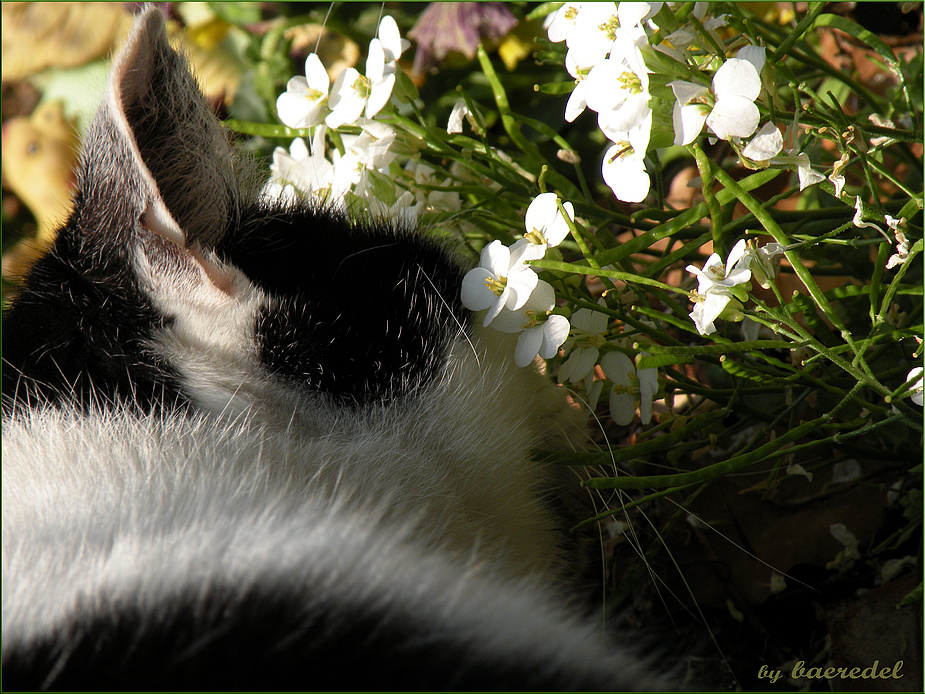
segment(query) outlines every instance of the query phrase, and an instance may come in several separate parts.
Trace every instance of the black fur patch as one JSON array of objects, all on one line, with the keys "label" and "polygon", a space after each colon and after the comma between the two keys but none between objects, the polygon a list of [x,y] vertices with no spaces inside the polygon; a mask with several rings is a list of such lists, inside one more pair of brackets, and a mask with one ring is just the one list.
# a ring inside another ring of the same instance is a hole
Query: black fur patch
[{"label": "black fur patch", "polygon": [[255,208],[245,214],[238,231],[227,234],[218,252],[272,297],[270,305],[258,318],[257,331],[260,359],[270,371],[300,387],[323,392],[348,405],[384,400],[410,391],[430,380],[441,371],[451,339],[468,329],[469,314],[460,303],[461,268],[438,243],[425,237],[420,231],[405,230],[383,222],[371,222],[362,227],[351,224],[343,215],[325,210],[306,209],[276,212]]},{"label": "black fur patch", "polygon": [[53,250],[35,264],[11,308],[5,312],[3,323],[3,362],[2,387],[4,412],[8,412],[14,400],[21,405],[76,403],[85,408],[117,401],[134,402],[149,410],[184,403],[177,374],[163,359],[144,347],[144,343],[165,321],[135,283],[125,255],[109,248],[106,253],[93,253],[80,245],[85,241],[72,231],[73,220],[60,231]]},{"label": "black fur patch", "polygon": [[237,587],[214,586],[205,595],[198,589],[162,597],[159,603],[141,612],[137,607],[115,604],[103,595],[88,613],[74,619],[24,648],[8,643],[3,650],[3,682],[5,690],[199,691],[526,691],[605,690],[625,684],[618,676],[567,668],[553,671],[529,652],[492,656],[472,640],[461,639],[458,631],[425,624],[392,608],[351,607],[312,597],[309,591],[296,597],[291,590],[277,593],[263,583],[243,591]]}]

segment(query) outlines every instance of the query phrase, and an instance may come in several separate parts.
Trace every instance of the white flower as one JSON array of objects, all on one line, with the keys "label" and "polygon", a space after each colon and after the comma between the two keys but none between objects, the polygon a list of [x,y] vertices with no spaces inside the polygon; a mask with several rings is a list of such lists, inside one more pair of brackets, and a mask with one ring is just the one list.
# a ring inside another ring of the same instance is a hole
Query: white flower
[{"label": "white flower", "polygon": [[579,12],[585,3],[581,2],[566,2],[555,12],[547,16],[545,23],[548,39],[555,44],[566,40],[575,29]]},{"label": "white flower", "polygon": [[324,120],[328,127],[335,129],[344,125],[352,125],[357,122],[364,110],[370,90],[370,82],[354,68],[348,67],[338,76],[333,85],[329,99],[329,106],[331,111]]},{"label": "white flower", "polygon": [[403,51],[410,45],[407,40],[401,38],[396,22],[391,16],[385,15],[380,22],[377,37],[370,42],[366,66],[366,75],[369,91],[365,109],[366,118],[373,118],[389,100],[396,79],[397,61]]},{"label": "white flower", "polygon": [[462,133],[464,117],[469,116],[469,110],[464,100],[460,99],[456,103],[453,108],[450,115],[447,126],[447,134]]},{"label": "white flower", "polygon": [[[637,42],[630,33],[618,28],[610,57],[593,67],[584,82],[586,106],[598,112],[602,130],[628,131],[642,122],[647,114],[650,95],[648,91],[649,75]],[[639,40],[645,42],[644,34]]]},{"label": "white flower", "polygon": [[777,276],[774,261],[775,257],[784,253],[784,247],[777,243],[771,243],[759,248],[750,240],[746,244],[744,257],[736,264],[748,267],[751,271],[752,279],[756,280],[763,289],[770,289],[770,280]]},{"label": "white flower", "polygon": [[713,252],[701,270],[690,264],[686,269],[698,277],[698,289],[699,293],[706,293],[718,287],[727,289],[746,282],[751,278],[751,272],[746,262],[743,267],[739,267],[739,261],[746,256],[746,242],[742,238],[733,247],[724,264],[718,254]]},{"label": "white flower", "polygon": [[[769,122],[762,127],[741,153],[746,157],[757,162],[767,161],[770,166],[783,167],[798,171],[801,191],[807,187],[826,179],[823,175],[812,169],[808,155],[794,150],[788,150],[786,155],[780,156],[783,146],[783,137],[778,129],[774,124]],[[844,184],[844,177],[838,177],[832,181],[836,186],[836,195],[840,195],[840,189]]]},{"label": "white flower", "polygon": [[[825,180],[825,176],[812,169],[808,155],[804,152],[795,154],[791,151],[788,155],[772,157],[770,161],[772,165],[785,166],[792,169],[796,169],[798,173],[801,191],[809,186]],[[842,186],[844,181],[842,177]],[[836,192],[840,193],[840,189]]]},{"label": "white flower", "polygon": [[[872,212],[865,209],[865,206],[860,196],[856,196],[855,207],[856,212],[853,218],[853,225],[859,228],[867,227],[876,229],[886,238],[890,240],[885,231],[877,224],[871,221],[865,221],[870,219]],[[890,217],[888,221],[894,219]]]},{"label": "white flower", "polygon": [[707,100],[709,90],[704,85],[677,80],[668,84],[676,98],[672,117],[675,136],[674,145],[687,145],[694,141],[702,129],[710,110]]},{"label": "white flower", "polygon": [[910,253],[911,246],[910,242],[901,231],[895,231],[896,243],[896,253],[890,256],[886,265],[886,269],[891,269],[901,265],[908,260]]},{"label": "white flower", "polygon": [[497,239],[483,248],[480,259],[480,265],[467,273],[463,280],[461,295],[461,300],[466,307],[474,311],[488,309],[483,325],[488,326],[504,309],[517,310],[525,306],[539,280],[534,270],[524,264],[519,253],[513,253]]},{"label": "white flower", "polygon": [[605,152],[602,167],[602,174],[605,181],[619,200],[626,202],[642,202],[648,194],[651,183],[645,167],[644,159],[651,133],[652,113],[650,109],[643,121],[636,127],[624,133],[613,131],[605,131],[606,135],[617,143]]},{"label": "white flower", "polygon": [[767,161],[781,152],[783,148],[783,136],[777,126],[770,122],[768,122],[758,131],[742,152],[744,156],[754,161]]},{"label": "white flower", "polygon": [[286,197],[290,197],[296,192],[322,198],[326,197],[330,191],[334,174],[334,165],[324,157],[324,126],[320,126],[316,131],[313,141],[312,153],[301,138],[293,139],[288,152],[279,146],[275,149],[271,166],[270,190],[275,190]]},{"label": "white flower", "polygon": [[[657,370],[652,368],[638,369],[626,355],[620,352],[609,352],[601,358],[601,367],[607,377],[613,384],[610,394],[610,413],[615,422],[620,425],[627,425],[632,422],[638,407],[642,424],[649,424],[652,416],[652,401],[657,389]],[[637,357],[637,363],[642,357],[649,356],[641,352]]]},{"label": "white flower", "polygon": [[287,84],[287,91],[277,98],[277,109],[280,120],[290,128],[310,128],[324,121],[324,110],[327,104],[328,92],[330,84],[328,75],[318,56],[313,53],[308,55],[305,62],[305,77],[297,76],[291,78]]},{"label": "white flower", "polygon": [[583,308],[575,312],[571,317],[571,335],[565,344],[565,350],[570,354],[559,370],[558,383],[581,381],[592,375],[594,367],[598,360],[600,347],[607,343],[603,334],[606,330],[608,321],[607,315],[601,312]]},{"label": "white flower", "polygon": [[362,128],[363,132],[353,143],[350,148],[362,152],[364,156],[364,161],[367,168],[372,169],[384,170],[397,155],[389,149],[397,137],[394,129],[384,123],[373,120],[361,120],[357,123]]},{"label": "white flower", "polygon": [[[557,203],[559,197],[554,193],[549,192],[538,195],[528,207],[525,216],[526,235],[511,246],[511,253],[520,252],[522,261],[540,259],[544,257],[547,247],[556,247],[569,234],[568,224],[559,211]],[[570,219],[574,220],[574,210],[571,202],[566,202],[562,205]]]},{"label": "white flower", "polygon": [[923,367],[915,367],[907,374],[906,383],[912,383],[910,390],[910,399],[919,406],[923,406],[923,402],[925,402],[925,394],[923,394]]},{"label": "white flower", "polygon": [[737,299],[727,294],[716,292],[706,294],[694,293],[695,305],[690,315],[700,335],[709,335],[717,331],[713,322],[718,318],[724,317],[730,320],[741,320],[745,315],[741,312],[742,304]]},{"label": "white flower", "polygon": [[752,134],[758,126],[759,112],[754,103],[761,91],[761,80],[754,61],[756,56],[747,53],[747,58],[730,58],[718,69],[713,78],[711,91],[700,84],[681,81],[674,81],[669,83],[676,97],[673,114],[676,145],[686,145],[694,141],[705,123],[718,138],[728,140],[733,137],[746,137]]},{"label": "white flower", "polygon": [[733,137],[746,137],[752,134],[758,126],[759,113],[754,101],[760,93],[761,85],[759,74],[752,62],[734,57],[726,61],[714,75],[713,84],[713,91],[716,96],[716,101],[711,112],[706,119],[706,124],[720,139],[727,140]]},{"label": "white flower", "polygon": [[570,53],[574,53],[574,58],[577,64],[593,66],[603,60],[610,50],[615,38],[614,32],[620,25],[617,5],[613,2],[587,2],[581,4],[574,22],[574,26],[565,39]]},{"label": "white flower", "polygon": [[550,313],[555,304],[555,299],[553,287],[541,279],[537,284],[527,301],[519,310],[503,310],[491,325],[502,332],[513,333],[520,332],[515,350],[515,363],[520,367],[524,367],[531,363],[538,354],[545,359],[555,357],[559,347],[567,339],[570,328],[569,321],[563,316]]},{"label": "white flower", "polygon": [[714,321],[721,316],[733,321],[742,320],[743,316],[741,303],[745,298],[745,289],[738,287],[748,282],[751,277],[750,262],[746,257],[746,244],[743,238],[733,248],[724,264],[718,254],[712,253],[701,270],[690,264],[686,269],[698,276],[698,290],[691,295],[695,302],[694,308],[690,315],[701,335],[709,335],[716,331]]},{"label": "white flower", "polygon": [[413,194],[409,191],[404,191],[400,197],[392,205],[388,205],[377,199],[373,198],[369,198],[369,211],[373,216],[389,220],[397,220],[403,224],[412,225],[417,221],[421,206],[421,204],[415,202]]},{"label": "white flower", "polygon": [[394,130],[383,123],[367,120],[357,120],[363,129],[359,136],[343,136],[346,147],[344,155],[335,162],[332,184],[332,194],[336,197],[343,197],[349,190],[361,197],[365,196],[369,170],[385,170],[389,163],[395,158],[395,154],[389,148],[396,136]]}]

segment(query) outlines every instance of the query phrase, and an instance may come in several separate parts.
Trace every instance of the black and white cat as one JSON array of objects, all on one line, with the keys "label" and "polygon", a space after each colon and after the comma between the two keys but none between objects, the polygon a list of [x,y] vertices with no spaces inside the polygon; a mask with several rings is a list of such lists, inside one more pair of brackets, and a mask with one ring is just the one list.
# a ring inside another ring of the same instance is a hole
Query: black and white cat
[{"label": "black and white cat", "polygon": [[154,8],[143,13],[115,65],[106,99],[91,127],[83,155],[73,212],[50,252],[35,265],[3,324],[3,682],[5,689],[661,689],[665,684],[642,660],[606,642],[597,623],[574,618],[558,587],[568,562],[555,514],[544,501],[555,482],[551,472],[528,456],[531,449],[565,447],[582,438],[576,417],[559,390],[535,370],[515,367],[507,335],[485,333],[459,302],[462,265],[424,233],[375,222],[357,226],[336,212],[267,202],[200,95],[184,60],[167,45],[162,15]]}]

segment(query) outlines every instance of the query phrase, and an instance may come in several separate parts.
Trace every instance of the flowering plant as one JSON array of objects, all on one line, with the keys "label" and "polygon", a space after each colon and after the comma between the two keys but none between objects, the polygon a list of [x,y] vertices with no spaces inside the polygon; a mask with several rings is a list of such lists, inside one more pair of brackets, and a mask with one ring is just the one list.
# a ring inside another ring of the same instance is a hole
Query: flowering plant
[{"label": "flowering plant", "polygon": [[[228,126],[271,162],[265,195],[297,197],[419,223],[468,250],[473,265],[460,288],[462,301],[487,329],[519,334],[514,360],[519,367],[541,364],[589,416],[597,450],[553,458],[588,471],[583,482],[609,504],[593,520],[602,522],[666,495],[688,510],[710,484],[750,474],[748,489],[773,499],[820,478],[873,480],[914,518],[922,451],[922,117],[922,44],[889,42],[822,2],[798,11],[768,3],[556,2],[532,6],[479,3],[344,5],[349,22],[325,6],[282,5],[290,15],[264,23],[230,3],[213,4],[222,21],[238,30],[256,77],[229,108]],[[295,48],[304,26],[318,25],[355,43],[357,56],[333,75],[333,59],[323,59],[324,37]],[[920,521],[912,521],[881,547],[895,547]],[[658,531],[662,533],[684,516],[674,513]]]},{"label": "flowering plant", "polygon": [[[408,42],[387,13],[372,25],[364,73],[352,66],[331,79],[315,51],[304,59],[304,75],[282,76],[269,115],[283,126],[227,121],[230,128],[276,142],[267,194],[307,196],[422,221],[471,247],[475,266],[460,288],[463,302],[491,329],[520,333],[516,362],[526,367],[539,353],[550,371],[596,417],[603,382],[632,398],[637,414],[629,418],[626,400],[611,397],[616,443],[627,436],[652,446],[679,441],[703,445],[692,433],[713,431],[717,413],[742,412],[734,430],[753,432],[745,449],[724,448],[724,463],[631,481],[621,475],[589,479],[588,487],[692,487],[735,469],[790,461],[792,445],[821,452],[847,436],[875,440],[898,427],[912,448],[921,444],[921,412],[910,382],[921,359],[921,92],[916,86],[921,50],[898,55],[877,36],[813,3],[803,17],[779,13],[761,17],[736,4],[604,3],[545,3],[519,19],[504,5],[430,7],[410,33],[429,63],[455,55],[477,58],[475,76],[458,81],[455,67],[409,77]],[[824,32],[851,32],[883,69],[879,91],[818,57]],[[520,44],[519,58],[508,58],[509,76],[498,71],[487,26],[515,27],[498,51]],[[510,98],[520,68],[534,89],[524,102]],[[457,45],[449,45],[441,28],[447,21],[466,26]],[[588,456],[589,461],[631,460],[637,453],[631,449]],[[431,103],[417,89],[439,90],[444,73],[456,84]],[[668,170],[698,179],[693,191],[666,179]]]}]

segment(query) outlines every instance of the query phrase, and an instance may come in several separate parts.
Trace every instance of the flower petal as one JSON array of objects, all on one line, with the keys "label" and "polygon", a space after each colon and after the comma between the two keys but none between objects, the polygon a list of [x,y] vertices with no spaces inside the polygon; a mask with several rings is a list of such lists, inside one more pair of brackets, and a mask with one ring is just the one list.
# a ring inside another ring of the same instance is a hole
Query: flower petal
[{"label": "flower petal", "polygon": [[307,57],[305,63],[305,75],[308,86],[312,89],[322,93],[326,96],[330,88],[330,79],[326,70],[318,55],[314,53],[310,53]]},{"label": "flower petal", "polygon": [[732,248],[726,260],[725,266],[728,270],[735,267],[738,262],[746,255],[746,243],[745,239],[740,239]]},{"label": "flower petal", "polygon": [[525,225],[527,233],[530,233],[538,231],[542,233],[552,221],[558,213],[557,200],[557,194],[550,192],[539,194],[531,203],[526,210],[525,219]]},{"label": "flower petal", "polygon": [[728,96],[736,96],[744,98],[752,102],[760,95],[761,83],[758,72],[753,64],[747,60],[733,58],[726,61],[715,73],[712,84],[714,93],[719,101]]},{"label": "flower petal", "polygon": [[783,145],[783,137],[778,127],[769,121],[757,133],[743,150],[743,155],[748,158],[754,161],[766,161],[777,155],[781,152]]},{"label": "flower petal", "polygon": [[595,347],[587,347],[573,350],[560,369],[558,377],[558,380],[561,384],[567,381],[574,382],[581,381],[591,373],[599,355],[599,350]]},{"label": "flower petal", "polygon": [[[536,272],[526,266],[522,271],[512,272],[508,276],[507,290],[511,291],[506,303],[505,307],[512,310],[517,310],[524,307],[531,298],[535,290],[542,292]],[[546,282],[541,283],[546,286],[551,288]]]},{"label": "flower petal", "polygon": [[602,174],[605,181],[619,200],[626,202],[642,202],[649,193],[651,182],[642,157],[633,154],[618,156],[619,152],[624,148],[619,145],[613,145],[605,154],[602,166]]},{"label": "flower petal", "polygon": [[515,363],[522,368],[530,364],[538,354],[541,345],[543,341],[543,326],[536,326],[523,331],[519,337],[515,350]]},{"label": "flower petal", "polygon": [[567,122],[572,122],[586,109],[587,105],[586,99],[587,91],[584,81],[577,84],[572,92],[567,103],[564,117]]},{"label": "flower petal", "polygon": [[600,363],[602,369],[608,379],[617,384],[624,386],[630,386],[632,382],[632,377],[635,372],[635,368],[629,357],[621,352],[612,351],[607,353],[601,358]]},{"label": "flower petal", "polygon": [[756,71],[759,75],[765,63],[766,57],[766,49],[762,46],[747,45],[741,48],[736,55],[737,59],[745,60],[751,63],[755,67]]},{"label": "flower petal", "polygon": [[706,124],[718,138],[725,140],[735,137],[749,137],[757,127],[760,117],[758,109],[752,101],[745,97],[734,95],[728,95],[719,99],[706,119]]},{"label": "flower petal", "polygon": [[391,62],[397,60],[406,47],[400,35],[400,31],[394,18],[389,15],[385,15],[380,22],[378,29],[378,37],[382,44],[384,50],[386,61]]},{"label": "flower petal", "polygon": [[624,426],[629,425],[633,421],[635,414],[635,399],[631,394],[611,389],[610,397],[609,401],[611,417],[618,425]]},{"label": "flower petal", "polygon": [[686,145],[692,143],[700,133],[709,113],[709,109],[704,105],[699,104],[681,105],[679,101],[674,104],[672,119],[675,134],[674,145]]},{"label": "flower petal", "polygon": [[543,358],[548,359],[555,357],[559,348],[565,341],[568,337],[570,330],[570,325],[568,319],[561,315],[555,314],[551,314],[542,326],[542,343],[539,349],[539,353]]},{"label": "flower petal", "polygon": [[671,88],[677,101],[682,105],[688,104],[694,99],[707,93],[709,89],[702,84],[677,80],[671,82],[666,85]]},{"label": "flower petal", "polygon": [[477,311],[489,308],[498,298],[485,284],[486,280],[494,279],[494,277],[486,268],[478,267],[467,272],[463,279],[460,298],[464,306],[470,310]]},{"label": "flower petal", "polygon": [[499,277],[506,276],[510,270],[511,264],[511,256],[509,248],[503,244],[500,240],[494,240],[483,248],[480,255],[480,267],[490,270],[494,276]]}]

